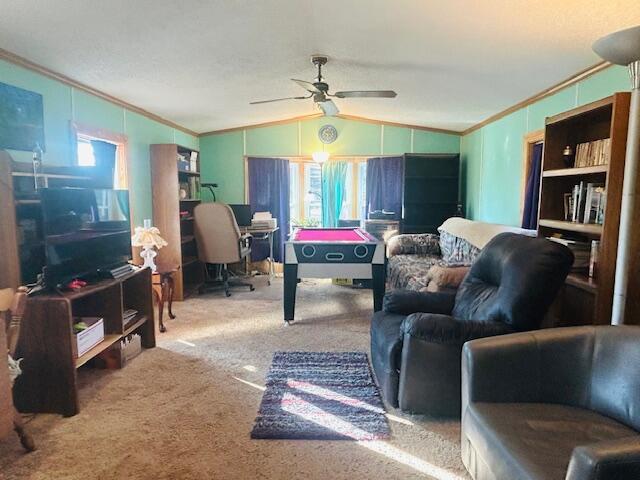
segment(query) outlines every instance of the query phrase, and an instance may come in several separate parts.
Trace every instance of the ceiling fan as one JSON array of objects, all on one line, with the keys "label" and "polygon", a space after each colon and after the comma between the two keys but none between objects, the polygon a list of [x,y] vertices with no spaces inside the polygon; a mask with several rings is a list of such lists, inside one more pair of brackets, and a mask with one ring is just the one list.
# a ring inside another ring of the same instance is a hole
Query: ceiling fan
[{"label": "ceiling fan", "polygon": [[328,56],[313,55],[310,60],[318,69],[318,74],[315,82],[309,82],[302,80],[290,79],[306,90],[309,94],[305,96],[297,96],[250,102],[251,105],[275,102],[286,100],[302,100],[312,98],[317,107],[326,115],[332,116],[338,114],[339,110],[330,97],[341,98],[393,98],[397,96],[396,92],[391,90],[368,90],[340,91],[333,94],[329,93],[329,85],[323,81],[322,70],[322,66],[326,64],[328,60]]}]

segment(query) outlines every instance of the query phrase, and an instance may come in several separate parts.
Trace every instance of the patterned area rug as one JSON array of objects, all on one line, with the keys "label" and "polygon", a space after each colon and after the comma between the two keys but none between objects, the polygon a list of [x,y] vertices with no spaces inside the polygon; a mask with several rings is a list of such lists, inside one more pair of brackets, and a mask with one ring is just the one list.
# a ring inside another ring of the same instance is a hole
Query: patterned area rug
[{"label": "patterned area rug", "polygon": [[377,387],[373,380],[366,353],[358,352],[275,352],[266,383],[266,388],[251,436],[255,439],[311,439],[334,440],[377,440],[389,438],[390,433],[382,401]]}]

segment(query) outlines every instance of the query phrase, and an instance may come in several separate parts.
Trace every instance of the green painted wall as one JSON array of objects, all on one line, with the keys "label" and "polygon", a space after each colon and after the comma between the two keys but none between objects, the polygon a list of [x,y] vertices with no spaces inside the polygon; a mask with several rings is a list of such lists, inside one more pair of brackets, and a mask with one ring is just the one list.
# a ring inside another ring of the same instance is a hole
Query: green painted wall
[{"label": "green painted wall", "polygon": [[373,156],[382,154],[389,155],[408,153],[460,153],[460,136],[338,118],[319,117],[311,119],[264,127],[252,127],[232,132],[208,135],[200,138],[202,181],[219,183],[217,195],[221,200],[231,203],[244,203],[244,156],[309,156],[315,151],[322,151],[323,146],[318,137],[318,131],[321,126],[328,123],[334,125],[338,131],[338,138],[334,143],[325,146],[325,150],[334,155]]},{"label": "green painted wall", "polygon": [[544,128],[545,118],[608,96],[616,92],[630,90],[630,85],[627,68],[615,66],[606,69],[533,104],[519,110],[462,137],[460,146],[463,171],[463,179],[466,201],[467,216],[473,219],[519,226],[521,222],[520,205],[523,170],[523,138],[527,133]]},{"label": "green painted wall", "polygon": [[[152,218],[151,185],[149,159],[149,145],[153,143],[178,143],[191,148],[199,148],[198,138],[155,121],[60,82],[5,61],[0,60],[0,82],[9,84],[41,94],[43,98],[45,137],[45,152],[42,160],[49,165],[73,165],[72,135],[70,129],[70,122],[74,121],[94,127],[100,128],[127,135],[129,146],[129,162],[131,166],[130,174],[132,187],[130,192],[134,221],[141,225],[143,218]],[[8,151],[16,161],[31,161],[31,152]]]}]

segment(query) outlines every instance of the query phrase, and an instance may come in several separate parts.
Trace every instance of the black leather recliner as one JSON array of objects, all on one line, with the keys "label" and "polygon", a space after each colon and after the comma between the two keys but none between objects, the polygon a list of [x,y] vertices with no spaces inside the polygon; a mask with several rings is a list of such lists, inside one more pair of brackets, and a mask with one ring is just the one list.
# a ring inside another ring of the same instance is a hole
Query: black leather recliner
[{"label": "black leather recliner", "polygon": [[427,293],[397,290],[386,295],[382,311],[374,313],[371,326],[371,358],[374,371],[386,402],[407,412],[449,416],[459,416],[461,407],[460,364],[462,346],[467,340],[528,330],[537,329],[563,283],[573,262],[573,253],[564,246],[542,238],[533,238],[511,233],[496,235],[483,249],[456,293]]},{"label": "black leather recliner", "polygon": [[606,480],[625,480],[640,479],[640,335],[640,326],[589,326],[548,329],[473,341],[464,346],[462,369],[463,407],[461,441],[463,462],[475,480],[527,479]]}]

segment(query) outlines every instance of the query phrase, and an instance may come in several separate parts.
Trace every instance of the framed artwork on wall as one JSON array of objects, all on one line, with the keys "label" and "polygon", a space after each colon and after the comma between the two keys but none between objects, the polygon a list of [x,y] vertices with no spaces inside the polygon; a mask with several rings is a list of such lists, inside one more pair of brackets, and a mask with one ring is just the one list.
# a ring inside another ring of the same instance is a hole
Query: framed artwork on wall
[{"label": "framed artwork on wall", "polygon": [[0,149],[6,149],[24,151],[33,151],[38,145],[44,152],[45,148],[43,110],[43,100],[40,94],[0,82]]}]

